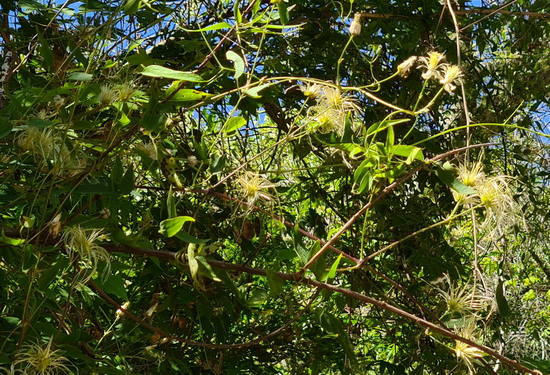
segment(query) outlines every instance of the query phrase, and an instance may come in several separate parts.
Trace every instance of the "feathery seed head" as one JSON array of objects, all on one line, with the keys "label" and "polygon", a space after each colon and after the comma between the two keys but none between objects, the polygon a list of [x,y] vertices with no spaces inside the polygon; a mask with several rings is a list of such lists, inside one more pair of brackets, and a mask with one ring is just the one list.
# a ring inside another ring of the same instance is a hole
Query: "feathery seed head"
[{"label": "feathery seed head", "polygon": [[14,363],[15,366],[22,365],[23,373],[28,374],[50,375],[72,373],[66,364],[68,363],[68,359],[60,354],[60,350],[52,350],[52,340],[51,338],[45,346],[38,343],[30,345],[24,346],[22,351],[18,354]]},{"label": "feathery seed head", "polygon": [[398,65],[397,70],[398,74],[403,77],[405,78],[407,77],[414,66],[415,65],[418,58],[417,56],[412,56],[407,59]]}]

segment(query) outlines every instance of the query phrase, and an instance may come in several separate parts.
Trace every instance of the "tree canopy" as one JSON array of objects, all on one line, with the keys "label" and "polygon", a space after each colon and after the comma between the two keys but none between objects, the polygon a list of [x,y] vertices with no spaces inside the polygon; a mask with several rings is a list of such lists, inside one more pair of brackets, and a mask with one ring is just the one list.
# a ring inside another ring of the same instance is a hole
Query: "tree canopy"
[{"label": "tree canopy", "polygon": [[3,0],[0,23],[0,373],[15,374],[550,374],[549,160],[550,10],[547,1],[359,0],[147,0],[101,1]]}]

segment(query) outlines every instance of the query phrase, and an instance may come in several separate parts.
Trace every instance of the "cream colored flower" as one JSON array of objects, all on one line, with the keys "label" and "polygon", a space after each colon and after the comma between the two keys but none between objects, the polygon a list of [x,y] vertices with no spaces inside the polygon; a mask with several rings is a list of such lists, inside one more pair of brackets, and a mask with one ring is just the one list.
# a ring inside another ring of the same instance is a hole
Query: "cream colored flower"
[{"label": "cream colored flower", "polygon": [[463,184],[467,186],[472,187],[480,185],[485,179],[485,175],[482,169],[483,167],[482,163],[479,161],[473,164],[461,164],[458,168],[458,177]]},{"label": "cream colored flower", "polygon": [[269,201],[273,199],[272,195],[268,191],[278,185],[272,183],[268,180],[256,172],[246,171],[236,180],[236,182],[243,197],[249,205],[253,204],[259,199],[263,199]]},{"label": "cream colored flower", "polygon": [[422,75],[422,79],[428,80],[433,78],[438,80],[442,78],[441,71],[448,65],[442,62],[445,60],[445,55],[435,51],[429,52],[427,57],[420,57],[419,60],[421,62],[421,66],[418,68],[425,69],[425,71]]},{"label": "cream colored flower", "polygon": [[309,98],[314,99],[318,97],[321,93],[323,89],[321,85],[308,83],[306,86],[301,86],[300,89],[304,95],[305,96]]},{"label": "cream colored flower", "polygon": [[459,67],[455,65],[449,65],[445,67],[444,76],[439,80],[445,90],[450,93],[453,92],[456,87],[454,83],[460,80],[463,75]]},{"label": "cream colored flower", "polygon": [[447,288],[443,289],[441,288],[437,288],[439,294],[445,302],[446,306],[446,310],[444,316],[448,314],[452,316],[455,315],[462,315],[476,313],[488,305],[489,300],[478,294],[476,292],[471,285],[466,284],[461,287],[452,283],[449,276],[445,274],[444,280],[447,284]]},{"label": "cream colored flower", "polygon": [[307,123],[307,128],[309,132],[314,132],[318,131],[322,133],[336,132],[339,136],[344,134],[347,119],[352,117],[356,113],[360,112],[360,107],[354,99],[342,91],[339,87],[315,85],[308,89],[315,93],[316,105],[312,106],[308,111],[308,115],[306,119]]},{"label": "cream colored flower", "polygon": [[401,76],[405,78],[407,77],[414,66],[415,65],[418,58],[417,56],[412,56],[407,59],[398,65],[397,69],[397,73]]}]

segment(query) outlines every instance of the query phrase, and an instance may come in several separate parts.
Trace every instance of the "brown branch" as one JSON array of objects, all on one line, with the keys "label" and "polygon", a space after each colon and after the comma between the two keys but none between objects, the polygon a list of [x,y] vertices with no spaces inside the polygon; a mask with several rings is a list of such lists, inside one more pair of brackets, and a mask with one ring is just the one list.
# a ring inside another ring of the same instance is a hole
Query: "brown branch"
[{"label": "brown branch", "polygon": [[[448,329],[437,325],[390,304],[342,287],[326,283],[321,282],[303,277],[300,272],[290,274],[286,273],[277,272],[278,277],[284,280],[291,281],[314,287],[319,289],[328,290],[342,294],[363,302],[373,305],[383,310],[393,313],[411,321],[416,324],[454,340],[459,341],[476,348],[493,357],[500,360],[508,366],[518,371],[535,375],[540,375],[540,371],[532,370],[486,346],[482,345],[456,334]],[[138,255],[153,256],[164,259],[180,262],[175,252],[141,249],[124,246],[107,245],[103,247],[108,251],[117,252],[123,252]],[[239,265],[216,260],[208,260],[208,263],[213,267],[226,270],[263,276],[267,275],[266,270]],[[108,296],[107,297],[112,301],[108,301],[115,306],[121,307],[118,303]],[[136,321],[143,322],[134,315],[131,319]],[[197,343],[200,345],[215,345],[213,344]],[[149,326],[150,328],[159,331],[156,327]],[[102,297],[106,299],[104,291]],[[126,315],[127,311],[121,309]]]}]

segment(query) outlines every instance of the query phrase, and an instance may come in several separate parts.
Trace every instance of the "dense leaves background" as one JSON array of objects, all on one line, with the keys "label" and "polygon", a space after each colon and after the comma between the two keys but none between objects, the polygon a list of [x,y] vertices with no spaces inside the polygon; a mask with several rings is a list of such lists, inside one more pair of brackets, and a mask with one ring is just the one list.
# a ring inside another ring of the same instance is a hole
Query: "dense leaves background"
[{"label": "dense leaves background", "polygon": [[[503,2],[377,1],[146,1],[24,1],[2,3],[2,53],[0,128],[0,365],[9,373],[170,373],[377,374],[516,373],[519,369],[441,332],[427,329],[418,320],[431,322],[490,348],[528,368],[550,373],[549,353],[548,168],[549,11],[547,1],[515,1],[495,14]],[[379,84],[411,56],[425,56],[431,51],[444,52],[448,63],[460,64],[465,85],[427,105],[442,85],[424,81],[421,68]],[[501,188],[492,207],[457,206],[458,194],[474,194],[463,175],[478,161],[484,174]],[[328,130],[319,124],[320,108],[327,103],[306,94],[321,87],[347,104],[343,120]],[[348,220],[370,201],[376,201],[334,244],[352,260],[327,250],[304,274],[297,273]],[[361,33],[350,40],[349,25],[355,13],[363,13]],[[354,261],[391,245],[389,249],[353,270]],[[465,146],[491,144],[447,154],[443,160],[425,164],[426,160]],[[460,60],[449,3],[458,18]],[[344,291],[330,288],[338,286],[375,299],[374,304]],[[418,317],[416,321],[390,309],[389,305]],[[390,193],[378,199],[397,180]]]}]

